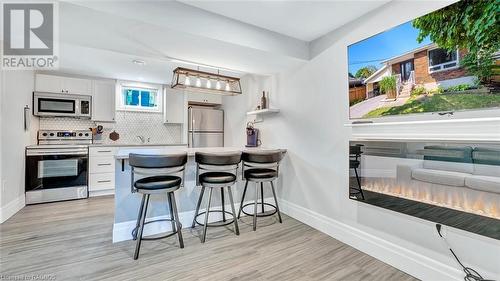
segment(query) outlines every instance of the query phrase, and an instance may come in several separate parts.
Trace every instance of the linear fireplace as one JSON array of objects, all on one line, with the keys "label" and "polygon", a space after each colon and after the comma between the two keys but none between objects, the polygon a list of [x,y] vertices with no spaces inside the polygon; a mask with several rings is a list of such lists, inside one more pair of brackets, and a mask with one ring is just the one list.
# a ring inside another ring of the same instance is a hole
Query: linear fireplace
[{"label": "linear fireplace", "polygon": [[500,239],[500,143],[483,143],[439,141],[350,141],[350,172],[349,195],[351,199],[388,209],[493,238]]}]

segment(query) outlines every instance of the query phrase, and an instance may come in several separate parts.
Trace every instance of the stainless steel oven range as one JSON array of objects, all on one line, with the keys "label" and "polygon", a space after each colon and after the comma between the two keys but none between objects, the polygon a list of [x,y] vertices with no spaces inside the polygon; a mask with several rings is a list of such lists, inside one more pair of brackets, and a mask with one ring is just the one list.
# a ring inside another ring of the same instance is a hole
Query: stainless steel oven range
[{"label": "stainless steel oven range", "polygon": [[88,145],[92,143],[92,133],[88,130],[80,131],[38,131],[38,145],[30,146],[26,147],[26,181],[25,185],[26,197],[26,204],[33,204],[66,200],[88,198]]}]

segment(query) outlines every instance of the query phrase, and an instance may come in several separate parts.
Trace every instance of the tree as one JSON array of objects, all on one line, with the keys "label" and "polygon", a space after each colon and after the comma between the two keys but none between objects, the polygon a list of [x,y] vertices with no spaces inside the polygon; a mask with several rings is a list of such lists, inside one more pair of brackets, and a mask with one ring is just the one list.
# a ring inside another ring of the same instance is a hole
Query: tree
[{"label": "tree", "polygon": [[355,77],[358,78],[363,78],[365,79],[372,75],[373,73],[377,71],[377,68],[375,66],[369,65],[371,66],[366,66],[361,68],[356,72]]},{"label": "tree", "polygon": [[466,49],[467,53],[462,61],[462,65],[472,74],[477,76],[482,82],[489,82],[493,72],[494,66],[493,54],[500,49],[500,0],[463,0],[456,3],[416,19],[413,22],[413,26],[420,30],[416,41],[422,42],[427,36],[440,47],[452,51],[459,49]]}]

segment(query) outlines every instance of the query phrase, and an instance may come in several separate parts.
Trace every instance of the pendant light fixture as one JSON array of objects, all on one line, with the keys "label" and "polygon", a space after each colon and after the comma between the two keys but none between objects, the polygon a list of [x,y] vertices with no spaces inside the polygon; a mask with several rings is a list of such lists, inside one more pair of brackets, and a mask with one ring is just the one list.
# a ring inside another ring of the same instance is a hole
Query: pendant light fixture
[{"label": "pendant light fixture", "polygon": [[[218,70],[217,73],[213,73],[197,70],[179,67],[173,71],[173,76],[171,88],[190,88],[188,89],[209,93],[228,95],[237,95],[242,93],[241,89],[240,78],[223,75],[221,75]],[[206,80],[206,82],[202,83],[201,79]],[[192,82],[194,78],[195,83]],[[213,86],[215,82],[215,87]]]}]

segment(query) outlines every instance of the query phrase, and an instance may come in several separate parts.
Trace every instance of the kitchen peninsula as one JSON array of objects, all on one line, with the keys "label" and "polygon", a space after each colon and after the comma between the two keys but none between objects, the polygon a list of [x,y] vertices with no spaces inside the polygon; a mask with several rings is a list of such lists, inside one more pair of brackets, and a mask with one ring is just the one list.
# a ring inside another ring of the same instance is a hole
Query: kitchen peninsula
[{"label": "kitchen peninsula", "polygon": [[[196,186],[196,164],[194,160],[194,156],[196,152],[208,152],[221,153],[235,151],[263,151],[272,149],[274,148],[256,148],[224,147],[196,148],[168,147],[156,148],[138,148],[129,147],[118,149],[115,154],[115,218],[113,228],[113,242],[117,242],[132,239],[131,233],[136,224],[137,216],[141,200],[141,195],[136,193],[132,193],[131,182],[131,168],[128,163],[130,153],[153,155],[164,155],[187,152],[188,156],[188,161],[186,165],[183,185],[180,190],[176,192],[176,197],[180,220],[184,228],[189,227],[191,225],[200,191]],[[148,209],[147,221],[160,219],[168,217],[168,209],[166,203],[166,194],[157,196],[151,197],[150,206]],[[171,223],[159,223],[148,224],[144,229],[145,235],[151,235],[171,230]],[[238,181],[234,190],[234,197],[237,202],[241,198],[243,187],[243,181]],[[219,194],[214,194],[212,201],[215,206],[220,206],[221,199]],[[253,194],[251,189],[249,189],[247,198],[253,198]],[[216,221],[222,219],[211,215],[210,220]],[[266,200],[271,200],[272,194],[265,194]],[[136,173],[135,180],[140,178]],[[235,203],[237,208],[239,203]],[[285,149],[281,150],[286,153]],[[226,208],[230,208],[229,204]]]}]

